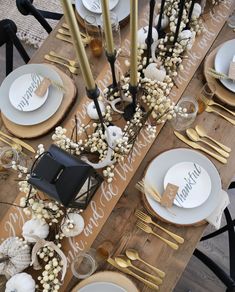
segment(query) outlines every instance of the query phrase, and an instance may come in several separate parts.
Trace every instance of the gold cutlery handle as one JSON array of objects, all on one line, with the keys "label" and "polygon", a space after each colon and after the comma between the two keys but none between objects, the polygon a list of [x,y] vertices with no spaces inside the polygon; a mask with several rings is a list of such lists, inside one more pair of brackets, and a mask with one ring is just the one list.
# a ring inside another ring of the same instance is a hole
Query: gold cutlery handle
[{"label": "gold cutlery handle", "polygon": [[154,225],[166,233],[174,239],[179,243],[182,243],[180,244],[184,243],[184,239],[176,234],[170,231],[159,225],[153,221],[152,222],[153,226]]},{"label": "gold cutlery handle", "polygon": [[214,102],[213,103],[213,104],[221,108],[229,113],[234,116],[235,116],[235,112],[232,111],[228,109],[222,105],[218,103]]},{"label": "gold cutlery handle", "polygon": [[198,150],[199,148],[202,152],[203,151],[219,161],[224,164],[228,163],[227,162],[227,160],[223,157],[219,156],[221,155],[216,154],[205,148],[199,145],[198,146]]},{"label": "gold cutlery handle", "polygon": [[49,55],[55,57],[64,61],[68,62],[69,65],[73,67],[78,67],[78,62],[74,60],[72,60],[63,56],[62,56],[58,54],[53,51],[51,51],[50,50]]},{"label": "gold cutlery handle", "polygon": [[164,242],[169,246],[175,250],[176,250],[180,247],[178,245],[164,238],[156,233],[152,231],[151,233],[160,239]]},{"label": "gold cutlery handle", "polygon": [[206,110],[208,112],[213,112],[217,114],[232,124],[235,125],[235,120],[232,119],[224,115],[218,111],[213,108],[209,107],[207,107]]},{"label": "gold cutlery handle", "polygon": [[70,30],[65,29],[58,29],[58,33],[63,34],[61,35],[69,36],[70,38],[71,34],[69,31]]},{"label": "gold cutlery handle", "polygon": [[139,258],[140,261],[153,270],[157,273],[158,273],[159,276],[163,278],[164,276],[165,278],[165,272],[164,272],[161,270],[155,267],[143,260],[144,259]]},{"label": "gold cutlery handle", "polygon": [[159,290],[159,289],[158,285],[154,284],[151,282],[145,279],[133,272],[128,269],[125,269],[127,274],[131,275],[132,276],[140,281],[150,288],[155,290]]},{"label": "gold cutlery handle", "polygon": [[0,140],[6,144],[12,147],[13,146],[12,143],[8,142],[8,141],[1,137],[0,136]]},{"label": "gold cutlery handle", "polygon": [[58,60],[53,57],[48,56],[50,55],[45,55],[44,58],[49,61],[55,63],[59,64],[65,67],[73,74],[77,74],[77,72],[76,68],[70,66]]},{"label": "gold cutlery handle", "polygon": [[71,44],[73,44],[73,42],[71,38],[67,36],[65,36],[61,34],[57,33],[56,36],[56,38],[62,40]]},{"label": "gold cutlery handle", "polygon": [[150,288],[155,290],[159,290],[159,287],[155,284],[154,284],[151,282],[145,279],[133,272],[129,269],[127,268],[123,268],[118,265],[112,258],[108,258],[107,261],[110,264],[114,267],[123,272],[124,273],[125,273],[132,276],[142,282]]},{"label": "gold cutlery handle", "polygon": [[214,139],[209,136],[206,136],[206,138],[207,138],[216,144],[227,152],[231,152],[231,148],[230,148],[225,145]]},{"label": "gold cutlery handle", "polygon": [[227,158],[229,157],[229,153],[228,153],[221,149],[216,146],[215,146],[208,142],[203,140],[201,140],[202,142],[210,147],[223,156]]},{"label": "gold cutlery handle", "polygon": [[50,51],[49,54],[50,55],[57,58],[65,61],[69,61],[69,60],[59,55],[53,51]]},{"label": "gold cutlery handle", "polygon": [[140,269],[133,265],[131,265],[132,268],[141,273],[153,281],[157,284],[160,285],[158,284],[162,284],[162,279],[159,278],[144,271]]}]

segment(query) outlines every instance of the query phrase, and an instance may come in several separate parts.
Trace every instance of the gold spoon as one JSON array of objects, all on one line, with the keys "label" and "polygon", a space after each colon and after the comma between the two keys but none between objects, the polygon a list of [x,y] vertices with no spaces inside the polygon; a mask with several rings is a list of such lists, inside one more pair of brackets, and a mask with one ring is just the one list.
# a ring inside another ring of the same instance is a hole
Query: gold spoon
[{"label": "gold spoon", "polygon": [[235,120],[224,115],[218,111],[213,108],[209,106],[206,107],[206,112],[211,113],[215,113],[223,118],[229,122],[233,125],[235,125]]},{"label": "gold spoon", "polygon": [[193,129],[191,128],[186,130],[187,135],[192,141],[197,142],[201,142],[207,145],[216,151],[223,156],[227,158],[229,157],[229,153],[228,153],[221,149],[216,146],[215,146],[208,142],[203,140],[204,139],[201,139],[197,132]]},{"label": "gold spoon", "polygon": [[50,50],[49,55],[63,60],[68,62],[70,66],[77,67],[79,67],[79,63],[77,61],[69,59],[58,54],[53,51],[51,51]]},{"label": "gold spoon", "polygon": [[149,281],[135,273],[129,269],[127,268],[122,268],[118,263],[117,265],[116,261],[111,258],[108,258],[107,262],[119,270],[137,279],[143,283],[148,287],[155,290],[159,290],[159,287],[155,284],[154,284],[150,281]]},{"label": "gold spoon", "polygon": [[66,64],[56,59],[56,58],[46,54],[44,57],[44,59],[45,59],[51,62],[59,64],[65,67],[73,74],[77,75],[78,73],[78,69],[69,65]]},{"label": "gold spoon", "polygon": [[122,255],[115,257],[115,260],[118,265],[123,268],[126,268],[131,267],[137,271],[141,273],[153,281],[158,285],[162,283],[162,279],[161,279],[146,272],[140,269],[133,265],[129,259],[124,256],[120,256]]},{"label": "gold spoon", "polygon": [[202,126],[196,125],[195,130],[196,128],[196,131],[200,137],[204,137],[210,140],[216,144],[227,152],[231,152],[231,148],[230,148],[214,139],[207,135],[205,130]]},{"label": "gold spoon", "polygon": [[235,116],[235,112],[232,111],[228,109],[222,105],[213,101],[214,100],[210,100],[208,104],[210,106],[214,105],[219,107],[226,111],[232,115]]},{"label": "gold spoon", "polygon": [[165,278],[165,272],[164,272],[148,263],[141,258],[140,257],[138,253],[139,252],[134,249],[127,249],[125,253],[126,253],[126,255],[129,259],[135,261],[133,260],[138,260],[143,263],[147,266],[153,270],[157,273],[158,273],[159,276],[163,278],[164,276]]}]

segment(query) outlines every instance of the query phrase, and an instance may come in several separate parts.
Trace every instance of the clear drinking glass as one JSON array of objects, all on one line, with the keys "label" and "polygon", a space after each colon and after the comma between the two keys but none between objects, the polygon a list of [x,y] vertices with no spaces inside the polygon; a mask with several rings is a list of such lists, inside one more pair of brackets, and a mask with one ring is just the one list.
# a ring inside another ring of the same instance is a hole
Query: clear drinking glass
[{"label": "clear drinking glass", "polygon": [[[115,13],[111,12],[110,13],[110,19],[112,30],[113,37],[114,47],[116,50],[117,51],[121,46],[121,38],[120,27],[118,19],[118,17]],[[104,31],[103,18],[101,14],[101,26],[103,41],[104,47],[106,48],[105,34]]]},{"label": "clear drinking glass", "polygon": [[98,266],[97,260],[96,257],[96,250],[92,248],[91,248],[86,252],[82,252],[78,254],[73,262],[72,261],[71,268],[72,272],[75,277],[79,279],[84,279],[92,275],[96,270]]},{"label": "clear drinking glass", "polygon": [[234,10],[233,14],[230,15],[227,21],[228,26],[233,29],[235,28],[235,12]]},{"label": "clear drinking glass", "polygon": [[203,87],[201,89],[197,95],[196,100],[197,98],[198,106],[198,112],[199,114],[203,112],[206,108],[208,104],[208,103],[213,97],[215,93],[216,89],[215,85],[212,83],[205,83]]},{"label": "clear drinking glass", "polygon": [[175,118],[172,119],[171,122],[172,125],[175,130],[179,131],[183,131],[190,127],[191,125],[194,121],[196,117],[198,110],[198,104],[196,99],[192,97],[183,97],[177,104],[179,108],[188,110],[186,111],[188,112],[181,114],[182,113],[177,113]]},{"label": "clear drinking glass", "polygon": [[94,57],[99,57],[101,56],[103,52],[102,37],[101,33],[100,28],[97,23],[95,17],[91,15],[87,15],[84,19],[86,33],[89,38],[90,36],[90,41],[89,46]]},{"label": "clear drinking glass", "polygon": [[0,166],[2,166],[4,168],[8,169],[12,167],[12,163],[13,161],[17,162],[19,159],[19,155],[17,151],[14,148],[10,147],[4,147],[0,149]]}]

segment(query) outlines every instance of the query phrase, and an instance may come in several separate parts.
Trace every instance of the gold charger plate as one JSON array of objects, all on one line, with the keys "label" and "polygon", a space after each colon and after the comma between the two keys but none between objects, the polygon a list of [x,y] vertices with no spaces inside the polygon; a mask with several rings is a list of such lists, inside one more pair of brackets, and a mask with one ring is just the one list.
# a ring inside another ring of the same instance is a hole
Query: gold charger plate
[{"label": "gold charger plate", "polygon": [[103,282],[107,281],[120,286],[120,287],[127,290],[127,292],[139,292],[139,291],[133,282],[127,277],[120,273],[111,271],[104,271],[102,272],[98,272],[86,279],[85,279],[79,283],[73,288],[71,292],[79,292],[79,288],[80,289],[89,284],[96,282]]},{"label": "gold charger plate", "polygon": [[227,89],[221,84],[219,80],[217,80],[208,74],[207,73],[208,69],[210,68],[214,68],[214,60],[217,52],[221,46],[220,46],[216,48],[206,57],[204,64],[204,74],[207,82],[215,85],[216,91],[215,95],[219,100],[228,105],[231,107],[235,107],[235,93],[232,92]]}]

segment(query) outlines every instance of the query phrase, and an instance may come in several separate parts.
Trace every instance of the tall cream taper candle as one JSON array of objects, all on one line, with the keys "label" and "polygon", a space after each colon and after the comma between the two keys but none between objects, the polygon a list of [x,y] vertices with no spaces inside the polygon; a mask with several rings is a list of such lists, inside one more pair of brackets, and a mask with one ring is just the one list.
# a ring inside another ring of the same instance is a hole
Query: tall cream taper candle
[{"label": "tall cream taper candle", "polygon": [[63,7],[65,17],[70,29],[70,32],[73,40],[74,46],[80,66],[84,81],[85,81],[86,88],[89,90],[93,90],[97,87],[96,86],[91,70],[88,60],[81,37],[80,32],[76,18],[73,9],[72,5],[71,0],[61,0]]},{"label": "tall cream taper candle", "polygon": [[101,0],[102,9],[103,27],[105,34],[106,45],[107,53],[110,55],[114,54],[114,45],[113,41],[112,28],[110,20],[109,2],[109,0]]},{"label": "tall cream taper candle", "polygon": [[131,42],[130,47],[131,45],[130,52],[131,56],[130,69],[130,85],[133,86],[137,86],[137,40],[138,20],[138,0],[130,0],[130,26]]}]

